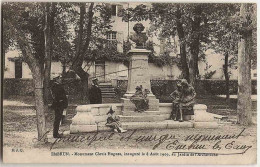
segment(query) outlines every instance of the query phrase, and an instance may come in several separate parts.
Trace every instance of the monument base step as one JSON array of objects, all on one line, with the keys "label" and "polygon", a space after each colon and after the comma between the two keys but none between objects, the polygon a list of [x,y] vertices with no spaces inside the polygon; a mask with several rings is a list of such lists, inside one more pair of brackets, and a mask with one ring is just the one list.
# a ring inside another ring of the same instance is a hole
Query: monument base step
[{"label": "monument base step", "polygon": [[120,120],[122,123],[125,122],[153,122],[162,121],[166,120],[170,118],[170,114],[161,114],[159,115],[132,115],[128,116],[122,115],[119,116]]},{"label": "monument base step", "polygon": [[[186,121],[182,122],[170,120],[163,120],[165,121],[149,122],[126,122],[122,123],[122,128],[126,130],[143,129],[166,129],[185,128],[192,128],[194,127],[194,123],[190,121]],[[103,122],[96,125],[71,125],[70,129],[70,133],[79,133],[92,132],[107,131],[111,131],[113,130],[109,127],[105,125],[105,122]]]},{"label": "monument base step", "polygon": [[167,114],[171,114],[171,112],[167,111],[146,111],[142,112],[128,111],[123,111],[123,114],[121,115],[126,116],[142,116],[146,115],[144,116],[151,115],[156,115]]},{"label": "monument base step", "polygon": [[189,121],[181,122],[170,120],[164,120],[166,121],[156,122],[128,122],[122,123],[122,128],[127,130],[142,129],[166,129],[183,128],[191,128],[193,127],[193,123]]}]

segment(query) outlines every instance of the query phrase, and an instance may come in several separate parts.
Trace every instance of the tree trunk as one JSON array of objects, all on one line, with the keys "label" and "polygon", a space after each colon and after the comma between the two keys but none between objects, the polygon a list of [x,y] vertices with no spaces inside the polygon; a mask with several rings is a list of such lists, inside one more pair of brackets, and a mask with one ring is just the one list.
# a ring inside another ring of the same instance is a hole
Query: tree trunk
[{"label": "tree trunk", "polygon": [[[241,33],[242,36],[239,42],[238,47],[238,101],[237,105],[238,117],[238,123],[246,126],[251,124],[252,122],[251,97],[251,58],[250,54],[251,54],[252,31],[244,31],[244,29]],[[248,4],[241,4],[240,11],[240,15],[243,19],[245,25],[249,25],[247,23],[246,13],[248,12],[247,5]]]},{"label": "tree trunk", "polygon": [[177,6],[176,17],[177,18],[176,21],[177,31],[180,42],[180,50],[181,62],[182,74],[183,78],[184,78],[189,82],[190,82],[189,77],[189,68],[187,62],[186,45],[185,36],[182,23],[180,20],[181,18],[181,12],[179,6],[179,5]]},{"label": "tree trunk", "polygon": [[41,139],[41,141],[45,141],[46,137],[45,132],[46,134],[46,126],[45,117],[46,105],[44,104],[44,100],[43,83],[43,77],[39,71],[41,70],[36,70],[35,74],[33,78],[35,89],[34,88],[35,98],[35,103],[36,111],[37,123],[38,139]]},{"label": "tree trunk", "polygon": [[86,7],[85,3],[81,3],[80,10],[79,30],[78,35],[78,39],[76,55],[74,59],[73,58],[72,68],[81,79],[81,81],[83,88],[83,103],[87,102],[89,101],[88,96],[88,80],[89,74],[83,70],[82,65],[84,60],[84,56],[85,56],[89,46],[91,35],[92,24],[93,18],[93,9],[94,3],[91,3],[89,7],[88,14],[88,21],[86,31],[86,39],[84,45],[83,42],[83,34],[84,16],[86,12]]},{"label": "tree trunk", "polygon": [[189,80],[191,85],[194,86],[195,84],[196,77],[195,76],[195,72],[196,74],[195,69],[195,65],[194,61],[195,61],[193,56],[191,54],[189,62]]},{"label": "tree trunk", "polygon": [[74,67],[74,71],[76,71],[77,75],[80,77],[83,90],[82,91],[83,99],[82,103],[85,104],[87,101],[87,103],[89,102],[88,95],[88,80],[89,74],[83,70],[81,66],[78,66],[78,68],[76,67]]},{"label": "tree trunk", "polygon": [[190,61],[189,65],[190,71],[190,81],[191,85],[194,85],[196,79],[199,74],[198,64],[198,60],[200,44],[200,30],[201,16],[202,10],[201,5],[198,4],[194,9],[194,20],[191,19],[192,25],[192,30],[191,34],[192,38],[191,40],[192,40],[190,44]]},{"label": "tree trunk", "polygon": [[50,81],[51,69],[52,53],[51,53],[52,37],[50,33],[50,26],[51,22],[50,15],[50,3],[46,3],[45,6],[45,26],[44,30],[45,46],[45,61],[44,78],[44,90],[43,88],[44,92],[44,98],[45,110],[47,113],[48,109],[49,93]]},{"label": "tree trunk", "polygon": [[197,38],[196,36],[190,47],[190,61],[189,65],[190,75],[190,81],[191,85],[194,85],[197,77],[199,75],[198,62],[199,46],[200,44],[198,36]]},{"label": "tree trunk", "polygon": [[43,82],[44,76],[42,70],[43,70],[40,65],[39,61],[33,53],[31,48],[25,36],[20,32],[16,35],[18,39],[17,40],[19,47],[21,50],[25,61],[28,65],[32,73],[34,85],[35,100],[36,114],[37,122],[38,140],[45,141],[47,141],[46,131],[45,112],[44,99],[43,86]]},{"label": "tree trunk", "polygon": [[225,61],[223,62],[225,62],[223,66],[223,69],[225,78],[226,92],[226,100],[229,100],[230,96],[229,91],[229,81],[228,66],[229,66],[228,59],[229,55],[227,51],[225,54]]}]

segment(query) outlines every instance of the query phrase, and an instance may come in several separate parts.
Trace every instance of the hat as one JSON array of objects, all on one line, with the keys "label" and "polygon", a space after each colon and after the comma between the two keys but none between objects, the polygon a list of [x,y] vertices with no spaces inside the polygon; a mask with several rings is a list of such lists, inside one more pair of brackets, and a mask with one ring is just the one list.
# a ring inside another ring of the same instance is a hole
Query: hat
[{"label": "hat", "polygon": [[186,79],[182,79],[181,81],[181,85],[188,85],[188,83]]},{"label": "hat", "polygon": [[57,76],[52,78],[54,79],[52,80],[56,80],[61,78],[61,76]]},{"label": "hat", "polygon": [[113,114],[115,112],[112,108],[111,106],[110,109],[108,113],[107,112],[107,116],[109,114]]},{"label": "hat", "polygon": [[138,90],[142,90],[142,85],[138,86],[134,89]]},{"label": "hat", "polygon": [[137,90],[141,90],[141,87],[137,86],[136,89]]},{"label": "hat", "polygon": [[93,78],[92,81],[94,81],[99,80],[97,78]]}]

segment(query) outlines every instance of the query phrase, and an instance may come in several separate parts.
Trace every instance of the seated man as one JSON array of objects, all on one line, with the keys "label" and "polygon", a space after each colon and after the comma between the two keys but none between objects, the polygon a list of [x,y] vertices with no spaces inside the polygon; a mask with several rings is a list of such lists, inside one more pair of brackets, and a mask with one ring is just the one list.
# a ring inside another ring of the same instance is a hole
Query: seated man
[{"label": "seated man", "polygon": [[[188,107],[192,107],[195,102],[194,100],[196,95],[196,93],[193,87],[189,84],[188,84],[187,80],[183,79],[180,84],[177,85],[177,90],[175,91],[170,95],[173,99],[173,111],[171,115],[171,119],[173,117],[174,111],[176,112],[174,121],[175,120],[179,119],[180,122],[183,122],[183,110],[187,108]],[[177,114],[180,114],[180,118],[176,117],[179,115]]]},{"label": "seated man", "polygon": [[177,89],[173,92],[170,94],[170,98],[171,97],[173,101],[172,102],[172,110],[171,114],[170,119],[175,120],[179,119],[179,108],[181,107],[179,107],[181,95],[182,89],[182,87],[180,83],[177,83]]}]

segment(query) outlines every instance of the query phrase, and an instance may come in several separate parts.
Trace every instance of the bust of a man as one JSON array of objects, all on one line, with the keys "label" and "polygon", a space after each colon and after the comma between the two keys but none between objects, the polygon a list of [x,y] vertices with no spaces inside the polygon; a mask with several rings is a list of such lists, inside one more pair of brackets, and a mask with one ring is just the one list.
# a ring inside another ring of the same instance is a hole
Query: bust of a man
[{"label": "bust of a man", "polygon": [[148,38],[145,33],[142,33],[142,32],[144,29],[145,28],[142,23],[136,23],[133,28],[133,30],[136,32],[130,36],[130,40],[131,40],[136,43],[136,48],[144,48],[145,46],[145,44],[148,39]]}]

